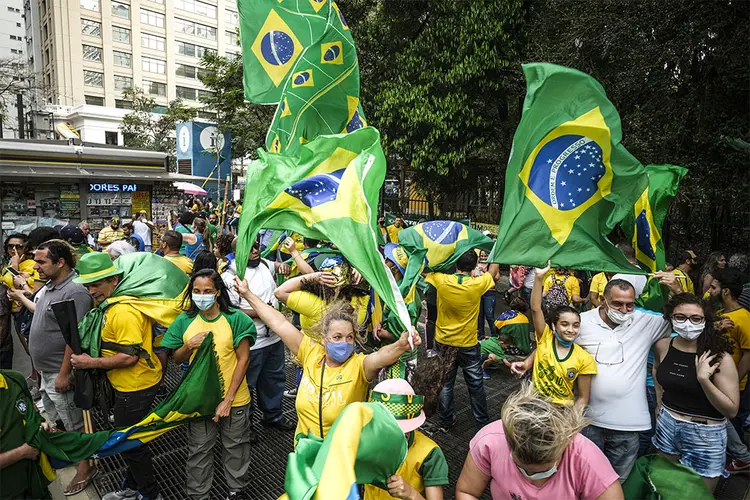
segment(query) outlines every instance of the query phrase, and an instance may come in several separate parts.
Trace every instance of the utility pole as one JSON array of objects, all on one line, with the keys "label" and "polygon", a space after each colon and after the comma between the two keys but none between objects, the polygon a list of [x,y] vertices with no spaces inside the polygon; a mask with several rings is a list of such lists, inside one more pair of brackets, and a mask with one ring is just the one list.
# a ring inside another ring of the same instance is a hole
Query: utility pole
[{"label": "utility pole", "polygon": [[17,105],[18,127],[18,135],[19,139],[25,139],[25,127],[23,97],[22,93],[19,92],[17,95]]}]

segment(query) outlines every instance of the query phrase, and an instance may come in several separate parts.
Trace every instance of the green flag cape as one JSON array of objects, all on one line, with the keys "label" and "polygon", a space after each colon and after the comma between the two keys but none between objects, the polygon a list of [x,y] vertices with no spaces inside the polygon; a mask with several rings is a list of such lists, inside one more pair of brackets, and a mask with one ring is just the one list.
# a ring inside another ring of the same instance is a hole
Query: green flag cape
[{"label": "green flag cape", "polygon": [[629,264],[625,257],[606,237],[631,208],[648,183],[644,168],[621,144],[621,128],[619,115],[600,84],[590,76],[577,70],[546,63],[535,63],[522,66],[528,85],[522,117],[515,134],[506,174],[504,201],[497,242],[490,257],[491,262],[544,267],[550,259],[554,266],[574,269],[643,274],[641,270]]},{"label": "green flag cape", "polygon": [[89,458],[99,458],[114,455],[141,445],[188,421],[213,416],[216,408],[222,399],[224,391],[224,381],[219,370],[217,357],[213,345],[213,334],[209,333],[199,348],[182,382],[168,397],[138,423],[132,426],[112,431],[102,431],[89,434],[78,432],[68,432],[50,433],[40,429],[43,419],[30,403],[27,419],[25,441],[32,446],[39,449],[48,456],[53,467],[58,468]]},{"label": "green flag cape", "polygon": [[369,127],[344,135],[322,136],[302,146],[299,158],[258,150],[259,159],[251,164],[240,223],[236,257],[238,274],[243,278],[250,250],[260,228],[293,230],[306,237],[331,241],[379,294],[387,305],[397,311],[403,327],[409,326],[409,315],[397,286],[378,249],[376,235],[376,214],[379,192],[385,177],[386,167],[378,130]]},{"label": "green flag cape", "polygon": [[[638,261],[651,272],[665,269],[666,259],[664,244],[661,233],[670,205],[676,195],[681,178],[687,174],[687,169],[673,165],[647,165],[648,184],[630,211],[620,224],[624,234],[631,240]],[[669,289],[664,285],[660,285],[657,279],[650,278],[636,304],[652,311],[663,312],[663,306],[669,295]]]},{"label": "green flag cape", "polygon": [[358,403],[350,403],[339,415],[325,439],[321,440],[312,434],[300,440],[295,451],[289,455],[285,481],[286,494],[281,497],[291,500],[354,500],[360,498],[357,485],[371,484],[386,488],[387,479],[396,472],[405,459],[409,448],[406,439],[394,416],[380,403]]},{"label": "green flag cape", "polygon": [[653,454],[644,456],[637,460],[632,472],[622,486],[625,500],[680,500],[684,499],[697,500],[711,500],[715,497],[707,488],[703,479],[690,468],[681,464],[673,462],[662,456]]},{"label": "green flag cape", "polygon": [[167,260],[154,254],[142,252],[121,255],[114,263],[115,267],[123,271],[120,281],[112,296],[88,312],[80,322],[78,326],[82,349],[93,357],[100,357],[101,332],[103,319],[108,307],[117,303],[127,303],[155,322],[168,327],[182,311],[182,295],[189,282],[187,275],[176,266]]}]

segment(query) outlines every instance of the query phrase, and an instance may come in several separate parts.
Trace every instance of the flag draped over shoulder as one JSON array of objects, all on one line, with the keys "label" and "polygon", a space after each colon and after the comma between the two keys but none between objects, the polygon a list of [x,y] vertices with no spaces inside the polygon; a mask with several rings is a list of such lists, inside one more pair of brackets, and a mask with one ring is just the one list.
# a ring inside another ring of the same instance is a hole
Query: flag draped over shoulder
[{"label": "flag draped over shoulder", "polygon": [[[638,261],[646,268],[653,272],[665,269],[666,259],[664,244],[661,236],[663,225],[671,203],[676,195],[681,178],[687,174],[687,169],[673,165],[648,165],[646,169],[648,176],[648,184],[626,217],[621,221],[620,226],[623,232],[631,241]],[[640,306],[653,311],[661,312],[669,294],[668,287],[659,284],[657,279],[650,278],[636,303]]]},{"label": "flag draped over shoulder", "polygon": [[360,498],[357,488],[357,484],[372,484],[385,488],[388,477],[394,474],[405,460],[408,449],[407,441],[396,420],[381,403],[351,403],[341,412],[324,440],[311,435],[300,440],[295,451],[289,455],[285,481],[286,494],[280,498],[292,500],[352,500]]},{"label": "flag draped over shoulder", "polygon": [[187,275],[179,268],[167,260],[154,254],[141,252],[121,255],[114,263],[115,267],[123,271],[122,277],[112,297],[90,310],[79,323],[78,327],[82,349],[93,357],[99,357],[102,323],[107,307],[117,303],[127,303],[155,322],[168,327],[182,311],[182,295],[189,282]]},{"label": "flag draped over shoulder", "polygon": [[309,238],[331,241],[379,294],[387,305],[398,312],[404,327],[409,324],[407,311],[392,275],[388,272],[376,242],[376,213],[379,191],[385,178],[386,165],[377,130],[369,127],[344,135],[322,136],[302,146],[299,157],[295,157],[258,151],[259,159],[251,164],[240,223],[236,255],[238,274],[243,277],[250,250],[259,228],[284,229],[297,232]]},{"label": "flag draped over shoulder", "polygon": [[619,115],[600,84],[589,75],[573,69],[546,63],[523,64],[527,87],[522,117],[516,132],[507,169],[503,208],[497,242],[490,257],[491,262],[532,265],[541,268],[551,259],[553,266],[585,270],[640,273],[606,237],[630,210],[647,185],[646,169],[621,145],[621,127]]},{"label": "flag draped over shoulder", "polygon": [[114,455],[142,445],[187,421],[212,416],[224,393],[224,384],[213,345],[213,334],[209,333],[199,348],[183,380],[173,393],[139,422],[132,426],[112,431],[102,431],[89,434],[78,432],[49,433],[40,429],[43,418],[35,411],[29,411],[25,439],[30,445],[39,449],[49,457],[53,466],[58,468],[89,458],[99,458]]}]

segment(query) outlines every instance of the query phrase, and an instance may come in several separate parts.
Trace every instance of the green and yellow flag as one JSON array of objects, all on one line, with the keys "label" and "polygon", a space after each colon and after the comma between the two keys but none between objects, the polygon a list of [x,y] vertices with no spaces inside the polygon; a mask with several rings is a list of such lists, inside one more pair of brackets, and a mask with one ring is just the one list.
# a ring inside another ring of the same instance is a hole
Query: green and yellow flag
[{"label": "green and yellow flag", "polygon": [[294,452],[289,455],[285,480],[286,494],[280,498],[291,500],[351,500],[360,499],[357,485],[372,484],[387,490],[387,479],[396,472],[405,459],[408,449],[406,438],[393,415],[380,403],[358,403],[350,403],[339,415],[324,441],[313,435],[300,439]]},{"label": "green and yellow flag", "polygon": [[645,168],[621,145],[621,127],[619,115],[600,84],[590,76],[574,69],[546,63],[535,63],[522,66],[527,82],[527,91],[521,120],[515,134],[507,170],[504,200],[497,242],[490,257],[491,262],[542,267],[550,260],[554,266],[585,270],[636,273],[643,273],[628,263],[624,256],[606,237],[631,208],[648,184]]},{"label": "green and yellow flag", "polygon": [[244,73],[243,78],[245,96],[249,101],[259,104],[279,104],[286,81],[292,75],[292,70],[304,51],[320,38],[325,31],[328,21],[330,6],[328,0],[242,0],[237,2],[240,26],[240,37],[243,54]]},{"label": "green and yellow flag", "polygon": [[240,220],[236,257],[238,274],[243,277],[250,250],[260,228],[295,231],[309,238],[331,241],[378,293],[387,305],[398,312],[404,327],[409,326],[409,316],[398,288],[377,247],[376,212],[380,188],[384,181],[386,170],[385,158],[380,143],[380,135],[376,129],[367,127],[345,135],[322,136],[301,146],[299,158],[258,150],[259,159],[249,166],[243,213]]}]

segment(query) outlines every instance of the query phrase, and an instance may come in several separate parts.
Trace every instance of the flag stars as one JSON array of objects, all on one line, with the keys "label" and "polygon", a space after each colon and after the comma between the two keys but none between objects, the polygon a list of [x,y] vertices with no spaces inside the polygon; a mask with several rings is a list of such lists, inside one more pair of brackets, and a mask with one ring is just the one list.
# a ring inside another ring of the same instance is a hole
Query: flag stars
[{"label": "flag stars", "polygon": [[578,189],[578,192],[582,192],[582,188],[580,186]]},{"label": "flag stars", "polygon": [[562,186],[566,186],[566,182],[564,181],[562,181],[561,184]]},{"label": "flag stars", "polygon": [[574,158],[575,159],[577,160],[580,159],[580,155],[575,155]]},{"label": "flag stars", "polygon": [[550,164],[554,161],[552,159],[548,159],[547,162],[549,164]]},{"label": "flag stars", "polygon": [[569,169],[568,172],[569,174],[573,174],[574,172],[574,170],[573,169]]}]

